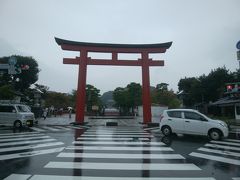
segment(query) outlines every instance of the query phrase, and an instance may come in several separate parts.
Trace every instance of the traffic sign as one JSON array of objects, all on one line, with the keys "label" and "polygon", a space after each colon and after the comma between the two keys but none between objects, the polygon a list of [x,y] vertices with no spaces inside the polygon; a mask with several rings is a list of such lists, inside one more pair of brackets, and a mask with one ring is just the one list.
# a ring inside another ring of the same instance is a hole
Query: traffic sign
[{"label": "traffic sign", "polygon": [[14,65],[18,62],[17,61],[16,57],[12,56],[11,56],[8,61],[9,65]]},{"label": "traffic sign", "polygon": [[0,69],[8,69],[9,68],[9,64],[0,64]]},{"label": "traffic sign", "polygon": [[236,43],[236,48],[239,49],[240,49],[240,41],[238,41],[237,45]]}]

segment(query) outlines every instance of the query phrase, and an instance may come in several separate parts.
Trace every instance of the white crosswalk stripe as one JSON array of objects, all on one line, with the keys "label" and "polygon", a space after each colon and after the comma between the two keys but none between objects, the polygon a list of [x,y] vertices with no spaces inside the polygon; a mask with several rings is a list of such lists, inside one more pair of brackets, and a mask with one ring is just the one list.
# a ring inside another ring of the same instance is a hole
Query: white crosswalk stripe
[{"label": "white crosswalk stripe", "polygon": [[100,163],[82,162],[50,162],[44,167],[47,168],[54,168],[73,169],[90,169],[109,170],[189,170],[201,170],[200,168],[193,164],[186,164],[188,163],[182,164],[183,163],[175,164],[171,163],[173,164],[156,163],[152,164],[136,163]]},{"label": "white crosswalk stripe", "polygon": [[[112,140],[117,141],[117,140],[121,141],[130,141],[135,139],[136,138],[131,138],[127,137],[126,138],[118,137],[79,137],[76,139],[81,140],[110,140],[114,141]],[[139,141],[144,141],[149,140],[149,138],[137,138]]]},{"label": "white crosswalk stripe", "polygon": [[239,140],[231,139],[226,139],[223,141],[211,141],[208,143],[203,146],[205,147],[200,147],[197,151],[199,152],[193,152],[188,155],[193,156],[199,158],[221,162],[230,164],[239,165],[240,165],[240,160],[237,159],[240,157],[240,147]]},{"label": "white crosswalk stripe", "polygon": [[[100,180],[101,178],[102,177],[86,176],[69,176],[63,175],[65,176],[55,175],[32,175],[34,176],[27,174],[26,175],[20,174],[13,174],[8,177],[4,180]],[[196,177],[198,178],[190,177],[150,177],[105,177],[102,179],[107,180],[215,180],[215,178],[209,177]],[[235,180],[239,180],[238,177],[237,179],[233,179]]]},{"label": "white crosswalk stripe", "polygon": [[50,131],[55,132],[64,131],[68,131],[76,129],[85,129],[81,127],[67,126],[60,126],[54,125],[56,126],[45,126],[29,127],[29,129],[30,129],[37,132],[46,132]]},{"label": "white crosswalk stripe", "polygon": [[121,146],[116,147],[112,146],[114,147],[98,146],[69,146],[65,149],[74,150],[93,150],[100,151],[104,150],[111,151],[151,151],[149,152],[154,151],[173,151],[173,149],[169,147],[140,147],[142,146],[136,147],[119,147]]},{"label": "white crosswalk stripe", "polygon": [[65,144],[61,142],[60,142],[55,139],[41,133],[8,133],[8,135],[3,135],[0,139],[0,160],[6,160],[20,158],[33,156],[60,152],[64,149],[63,145]]}]

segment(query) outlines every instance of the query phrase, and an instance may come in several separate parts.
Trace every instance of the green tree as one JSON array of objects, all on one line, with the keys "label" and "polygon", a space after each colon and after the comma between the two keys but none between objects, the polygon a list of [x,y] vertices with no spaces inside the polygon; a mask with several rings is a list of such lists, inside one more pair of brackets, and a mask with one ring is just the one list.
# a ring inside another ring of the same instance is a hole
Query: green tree
[{"label": "green tree", "polygon": [[207,103],[211,101],[215,101],[223,96],[226,88],[226,83],[235,82],[239,82],[240,80],[240,74],[239,70],[236,72],[231,73],[230,71],[225,68],[227,67],[221,67],[223,68],[218,68],[213,70],[207,75],[203,75],[199,77],[195,77],[180,79],[179,84],[178,82],[179,91],[183,91],[184,97],[183,95],[183,99],[184,105],[188,106],[192,106],[198,103]]},{"label": "green tree", "polygon": [[3,100],[12,100],[14,98],[15,94],[13,89],[11,85],[2,85],[4,86],[0,86],[0,99]]},{"label": "green tree", "polygon": [[170,108],[178,108],[180,106],[180,102],[177,97],[177,96],[172,90],[168,90],[168,84],[164,83],[159,83],[161,84],[157,84],[155,89],[153,90],[151,95],[152,97],[152,101],[153,103],[168,106]]},{"label": "green tree", "polygon": [[125,88],[119,87],[114,90],[113,94],[113,98],[116,103],[116,107],[117,105],[120,109],[120,113],[123,114],[127,114],[131,111],[129,111],[131,108],[132,113],[134,112],[134,108],[142,104],[142,89],[140,84],[132,82],[133,83],[128,84]]},{"label": "green tree", "polygon": [[[37,61],[34,58],[30,57],[19,56],[15,55],[17,62],[16,66],[20,67],[24,65],[28,65],[29,69],[25,70],[21,70],[23,71],[19,74],[11,75],[10,76],[7,72],[0,76],[0,86],[12,84],[14,88],[17,91],[23,92],[27,89],[38,80],[38,74],[40,70],[39,70]],[[1,63],[7,64],[10,57],[2,57],[0,60]]]},{"label": "green tree", "polygon": [[45,106],[48,107],[54,106],[56,108],[66,108],[70,106],[72,106],[71,101],[71,96],[69,94],[57,92],[47,92],[45,102]]},{"label": "green tree", "polygon": [[86,98],[87,112],[92,112],[92,106],[96,105],[97,106],[101,106],[100,94],[100,90],[93,86],[94,85],[87,84],[86,87]]}]

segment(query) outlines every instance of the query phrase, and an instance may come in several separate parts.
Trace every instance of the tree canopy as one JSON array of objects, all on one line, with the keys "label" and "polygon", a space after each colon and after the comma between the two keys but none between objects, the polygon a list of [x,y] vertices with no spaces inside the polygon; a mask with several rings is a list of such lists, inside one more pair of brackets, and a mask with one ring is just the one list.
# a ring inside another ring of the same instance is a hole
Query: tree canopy
[{"label": "tree canopy", "polygon": [[226,90],[226,83],[239,82],[240,80],[240,71],[238,70],[235,72],[231,72],[224,67],[220,68],[218,68],[213,70],[207,75],[202,75],[199,77],[193,77],[180,79],[178,86],[179,91],[181,91],[183,95],[183,101],[184,105],[190,107],[198,103],[208,103],[211,101],[215,101],[220,98],[223,97],[224,93]]},{"label": "tree canopy", "polygon": [[[12,75],[8,74],[7,71],[3,71],[0,76],[0,87],[2,87],[6,89],[4,90],[8,90],[8,95],[4,96],[3,94],[0,98],[13,98],[15,94],[20,92],[20,93],[24,94],[32,84],[34,84],[38,79],[38,73],[40,72],[37,61],[32,57],[28,57],[15,55],[14,56],[17,60],[17,62],[15,66],[16,68],[19,67],[18,69],[22,67],[26,67],[26,64],[29,68],[28,69],[22,68],[21,73]],[[1,64],[8,64],[8,59],[9,61],[10,57],[2,57],[0,60]],[[9,93],[13,95],[9,96]]]}]

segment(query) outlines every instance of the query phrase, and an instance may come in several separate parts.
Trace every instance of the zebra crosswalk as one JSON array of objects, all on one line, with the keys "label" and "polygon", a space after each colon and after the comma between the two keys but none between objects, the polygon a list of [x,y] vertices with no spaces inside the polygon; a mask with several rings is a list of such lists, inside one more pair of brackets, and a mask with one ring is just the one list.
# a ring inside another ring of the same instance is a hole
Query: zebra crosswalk
[{"label": "zebra crosswalk", "polygon": [[191,156],[204,159],[216,161],[229,164],[240,165],[240,159],[239,161],[240,155],[240,140],[232,139],[226,139],[223,141],[210,141],[210,142],[205,144],[204,147],[202,147],[198,148],[196,152],[193,152],[189,154]]},{"label": "zebra crosswalk", "polygon": [[54,153],[60,152],[64,149],[63,145],[65,144],[62,142],[60,142],[53,138],[42,133],[34,132],[26,132],[24,133],[11,133],[1,134],[0,139],[0,160],[7,160],[26,157]]},{"label": "zebra crosswalk", "polygon": [[48,131],[53,132],[68,131],[74,130],[77,129],[85,129],[86,127],[69,126],[62,126],[56,125],[53,125],[49,126],[39,126],[29,127],[29,129],[33,130],[31,131],[42,132],[50,132]]},{"label": "zebra crosswalk", "polygon": [[[136,127],[130,129],[124,128],[98,127],[100,128],[93,127],[86,131],[80,136],[75,138],[71,145],[68,146],[57,155],[55,159],[49,161],[43,168],[45,173],[37,174],[13,174],[7,177],[6,180],[18,179],[39,180],[47,179],[52,180],[58,179],[59,180],[97,180],[104,179],[108,180],[112,179],[117,180],[216,180],[212,177],[191,177],[195,174],[201,173],[201,168],[193,163],[186,161],[185,157],[175,152],[172,148],[161,142],[154,141],[154,137],[148,132]],[[150,177],[152,173],[154,177]]]}]

